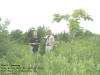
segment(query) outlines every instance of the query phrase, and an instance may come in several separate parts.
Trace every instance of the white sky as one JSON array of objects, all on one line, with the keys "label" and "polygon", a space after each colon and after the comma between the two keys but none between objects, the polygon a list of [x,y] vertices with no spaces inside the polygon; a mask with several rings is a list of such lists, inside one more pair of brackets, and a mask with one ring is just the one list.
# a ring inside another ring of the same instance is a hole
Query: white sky
[{"label": "white sky", "polygon": [[73,10],[81,8],[85,9],[85,11],[91,15],[94,20],[94,22],[88,21],[90,22],[82,22],[81,25],[83,27],[86,29],[87,29],[93,32],[94,33],[100,34],[100,24],[99,20],[100,16],[100,1],[98,0],[0,0],[0,15],[3,20],[9,18],[7,19],[11,19],[11,23],[8,27],[8,30],[11,31],[15,29],[19,29],[24,31],[24,32],[30,28],[30,27],[34,27],[36,28],[41,25],[44,25],[52,29],[53,33],[57,33],[62,32],[65,30],[66,31],[68,31],[68,29],[66,25],[66,23],[65,21],[63,22],[58,23],[60,24],[56,23],[52,23],[53,18],[53,14],[57,13],[62,14],[70,14],[74,11]]}]

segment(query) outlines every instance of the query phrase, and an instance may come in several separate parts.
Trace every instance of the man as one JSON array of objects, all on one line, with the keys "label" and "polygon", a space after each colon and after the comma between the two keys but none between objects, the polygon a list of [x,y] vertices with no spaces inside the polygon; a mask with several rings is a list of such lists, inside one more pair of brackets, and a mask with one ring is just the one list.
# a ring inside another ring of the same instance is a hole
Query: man
[{"label": "man", "polygon": [[50,51],[54,50],[54,44],[55,40],[53,35],[52,34],[51,30],[48,30],[48,34],[45,38],[46,44],[45,49],[46,47],[46,52],[50,52]]},{"label": "man", "polygon": [[36,55],[38,53],[38,49],[40,44],[40,40],[37,36],[37,32],[36,31],[33,33],[33,37],[29,42],[29,44],[32,48],[33,53]]}]

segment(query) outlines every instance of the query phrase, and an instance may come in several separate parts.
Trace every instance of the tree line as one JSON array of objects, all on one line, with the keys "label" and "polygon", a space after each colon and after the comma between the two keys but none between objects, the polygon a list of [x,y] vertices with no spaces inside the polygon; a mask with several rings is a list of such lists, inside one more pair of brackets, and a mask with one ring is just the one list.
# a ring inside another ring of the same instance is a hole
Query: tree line
[{"label": "tree line", "polygon": [[[27,45],[29,41],[33,36],[33,32],[36,31],[37,31],[38,35],[39,39],[40,37],[41,42],[40,49],[43,50],[44,46],[44,42],[43,37],[46,36],[48,28],[44,26],[40,26],[36,29],[33,27],[31,27],[28,31],[24,32],[18,29],[14,30],[9,33],[9,31],[7,29],[8,25],[9,27],[10,22],[7,18],[4,22],[2,22],[2,18],[0,18],[0,57],[4,56],[5,54],[6,56],[7,50],[8,52],[10,48],[11,49],[13,45],[13,43],[22,44],[23,44]],[[83,21],[88,20],[93,21],[93,20],[90,15],[86,13],[83,9],[77,9],[79,10],[75,10],[72,14],[69,15],[69,14],[62,15],[58,14],[54,14],[54,18],[53,21],[56,22],[60,22],[62,20],[68,21],[69,32],[65,32],[65,31],[60,33],[54,34],[55,40],[60,42],[64,41],[62,42],[68,42],[72,43],[73,40],[77,39],[81,39],[86,38],[86,39],[91,36],[95,36],[97,34],[94,34],[88,30],[84,30],[81,26],[80,28],[80,20],[83,19],[85,20]],[[41,51],[42,55],[44,52],[45,51]]]}]

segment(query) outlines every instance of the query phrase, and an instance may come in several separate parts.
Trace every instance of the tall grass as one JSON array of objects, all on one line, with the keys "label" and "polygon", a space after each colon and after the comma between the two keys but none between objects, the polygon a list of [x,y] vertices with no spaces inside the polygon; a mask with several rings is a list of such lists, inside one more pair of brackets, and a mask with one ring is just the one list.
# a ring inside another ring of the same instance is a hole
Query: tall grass
[{"label": "tall grass", "polygon": [[[74,41],[72,45],[72,49],[71,50],[70,43],[66,42],[68,43],[62,42],[56,42],[55,48],[54,51],[50,52],[51,53],[47,53],[43,55],[42,56],[39,52],[37,56],[32,55],[30,51],[30,47],[27,45],[17,45],[19,44],[14,45],[14,49],[8,52],[8,56],[6,57],[2,57],[4,58],[0,59],[0,64],[18,64],[22,66],[30,66],[35,68],[32,70],[33,71],[28,73],[24,72],[22,74],[22,72],[15,74],[18,75],[35,75],[35,72],[38,75],[100,75],[100,48],[99,44],[100,46],[99,38],[96,39],[96,42],[94,37],[88,39],[80,39],[74,40]],[[41,50],[38,51],[41,52]]]}]

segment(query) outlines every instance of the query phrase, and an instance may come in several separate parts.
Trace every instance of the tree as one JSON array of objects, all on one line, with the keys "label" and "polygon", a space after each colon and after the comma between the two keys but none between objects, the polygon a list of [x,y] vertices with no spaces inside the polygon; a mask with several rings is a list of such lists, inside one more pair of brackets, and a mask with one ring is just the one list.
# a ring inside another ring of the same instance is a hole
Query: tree
[{"label": "tree", "polygon": [[10,35],[10,40],[15,41],[18,43],[22,43],[24,41],[23,36],[24,38],[23,33],[21,30],[17,29],[18,30],[14,30],[10,33],[9,37]]},{"label": "tree", "polygon": [[69,41],[69,34],[64,31],[64,32],[56,34],[54,36],[56,40],[62,42],[60,41],[67,42]]},{"label": "tree", "polygon": [[67,24],[69,28],[69,32],[71,37],[70,36],[71,40],[70,42],[72,43],[73,39],[78,31],[80,31],[81,27],[80,26],[80,20],[84,19],[83,20],[85,21],[88,20],[93,21],[93,20],[89,14],[87,13],[82,9],[76,9],[78,10],[74,10],[74,11],[70,16],[69,14],[65,15],[54,14],[54,18],[53,21],[56,22],[60,22],[61,20],[65,20],[69,23]]},{"label": "tree", "polygon": [[67,14],[66,15],[54,14],[54,19],[53,20],[54,22],[58,22],[58,23],[62,20],[64,20],[68,22],[68,24],[67,24],[69,28],[70,40],[71,52],[72,54],[72,43],[75,37],[77,32],[79,32],[81,28],[80,25],[80,20],[84,19],[82,20],[86,21],[86,20],[90,21],[88,20],[92,21],[93,21],[93,20],[89,14],[87,13],[82,9],[76,9],[78,10],[74,10],[74,11],[71,15]]},{"label": "tree", "polygon": [[33,37],[33,33],[35,30],[35,28],[33,27],[31,28],[27,31],[24,33],[24,40],[27,44],[32,37]]},{"label": "tree", "polygon": [[0,19],[0,59],[2,56],[6,56],[8,51],[12,48],[11,47],[8,37],[8,32],[7,28],[10,23],[10,21],[8,19],[3,22],[2,21],[1,17]]},{"label": "tree", "polygon": [[43,26],[39,26],[37,29],[37,33],[39,38],[40,38],[41,42],[40,47],[40,53],[43,54],[45,53],[45,50],[44,45],[45,47],[45,42],[44,37],[45,37],[47,32],[47,28]]}]

